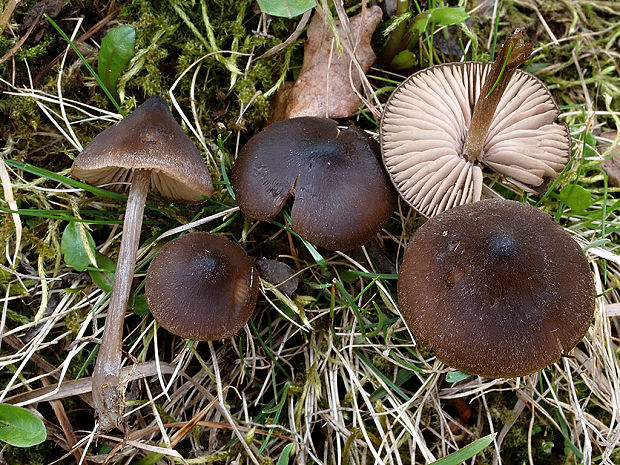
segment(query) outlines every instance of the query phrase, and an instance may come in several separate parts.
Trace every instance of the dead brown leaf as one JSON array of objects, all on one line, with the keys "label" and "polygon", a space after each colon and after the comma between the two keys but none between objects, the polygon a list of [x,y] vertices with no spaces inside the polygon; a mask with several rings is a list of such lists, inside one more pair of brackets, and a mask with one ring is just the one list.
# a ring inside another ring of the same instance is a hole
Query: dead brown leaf
[{"label": "dead brown leaf", "polygon": [[[361,83],[360,69],[353,64],[351,54],[346,51],[339,55],[336,39],[329,27],[317,10],[309,26],[304,51],[304,58],[301,72],[289,94],[284,115],[286,119],[301,116],[311,116],[341,118],[350,116],[359,108],[361,101],[359,94]],[[372,35],[382,16],[382,9],[376,5],[366,9],[350,19],[350,31],[356,59],[364,73],[369,69],[376,57],[370,43]],[[335,21],[340,40],[344,40],[344,30],[339,21]],[[276,108],[275,115],[283,114]]]},{"label": "dead brown leaf", "polygon": [[[612,149],[610,158],[598,165],[607,173],[609,183],[611,186],[620,187],[620,146],[615,145]],[[601,134],[601,138],[613,141],[617,136],[617,131],[609,131]],[[611,146],[611,143],[600,141],[598,145],[599,152],[602,154],[608,150]]]}]

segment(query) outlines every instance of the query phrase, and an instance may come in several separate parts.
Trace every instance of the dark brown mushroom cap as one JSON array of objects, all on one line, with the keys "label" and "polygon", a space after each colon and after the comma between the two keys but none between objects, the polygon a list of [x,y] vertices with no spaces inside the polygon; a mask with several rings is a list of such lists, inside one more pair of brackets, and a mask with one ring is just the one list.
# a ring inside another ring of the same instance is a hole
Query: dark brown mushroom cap
[{"label": "dark brown mushroom cap", "polygon": [[[151,189],[168,199],[192,202],[200,202],[212,194],[213,190],[210,174],[198,150],[176,121],[164,99],[160,97],[152,97],[146,101],[127,117],[97,135],[75,159],[72,168],[72,175],[76,178],[93,185],[131,182],[132,170],[151,170]],[[119,190],[127,188],[123,184],[109,187]]]},{"label": "dark brown mushroom cap", "polygon": [[570,351],[584,337],[593,317],[595,292],[589,264],[578,244],[547,214],[531,206],[503,199],[491,199],[454,208],[430,219],[414,234],[406,250],[399,274],[398,295],[403,317],[416,338],[434,351],[441,361],[464,372],[490,377],[510,377],[523,376],[540,370]]},{"label": "dark brown mushroom cap", "polygon": [[145,286],[147,303],[155,319],[167,330],[181,337],[203,341],[223,339],[234,334],[245,325],[254,310],[257,300],[259,276],[251,260],[239,246],[225,237],[204,232],[197,232],[180,237],[165,245],[149,265]]},{"label": "dark brown mushroom cap", "polygon": [[387,223],[396,205],[396,195],[381,164],[378,144],[359,129],[352,127],[339,131],[335,120],[313,117],[299,117],[273,123],[260,133],[251,138],[241,151],[232,171],[231,181],[241,210],[252,218],[268,221],[277,215],[289,197],[295,197],[291,212],[292,228],[303,237],[318,245],[331,250],[348,250],[362,245],[368,241]]}]

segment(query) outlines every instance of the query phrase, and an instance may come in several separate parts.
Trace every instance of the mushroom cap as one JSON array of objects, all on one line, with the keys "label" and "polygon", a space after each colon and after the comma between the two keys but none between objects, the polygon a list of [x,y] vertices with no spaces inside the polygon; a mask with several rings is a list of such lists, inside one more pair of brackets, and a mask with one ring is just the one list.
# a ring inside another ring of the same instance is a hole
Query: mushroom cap
[{"label": "mushroom cap", "polygon": [[258,274],[250,258],[236,243],[222,236],[203,232],[197,232],[178,237],[163,247],[149,265],[145,286],[145,292],[148,305],[154,318],[167,330],[181,337],[203,341],[222,339],[233,335],[246,324],[254,310],[257,300],[259,279]]},{"label": "mushroom cap", "polygon": [[567,126],[553,123],[559,114],[559,109],[550,92],[538,78],[519,69],[515,70],[501,98],[486,137],[479,160],[468,161],[463,155],[463,147],[471,121],[474,107],[492,63],[465,62],[438,65],[414,73],[395,90],[385,106],[380,129],[383,161],[393,183],[404,200],[426,216],[431,216],[455,206],[480,200],[482,188],[482,171],[478,161],[507,178],[513,184],[530,191],[542,185],[546,179],[555,178],[569,160],[571,143]]},{"label": "mushroom cap", "polygon": [[[176,121],[164,99],[160,97],[152,97],[136,108],[130,115],[98,134],[75,159],[72,166],[72,176],[93,185],[131,182],[132,170],[151,170],[151,189],[168,199],[192,202],[199,202],[213,193],[213,187],[210,174],[198,150]],[[127,187],[121,183],[111,187],[118,190],[123,190]]]},{"label": "mushroom cap", "polygon": [[396,195],[381,164],[378,144],[358,128],[352,127],[339,131],[335,120],[315,117],[299,117],[273,123],[264,130],[251,138],[241,151],[232,171],[231,180],[240,209],[252,218],[269,221],[279,213],[290,196],[295,197],[291,213],[292,229],[306,239],[329,250],[348,250],[362,245],[368,241],[387,223],[396,206]]},{"label": "mushroom cap", "polygon": [[535,372],[558,360],[572,349],[584,336],[593,318],[595,293],[591,272],[586,258],[578,244],[547,214],[529,205],[502,199],[489,199],[457,207],[432,218],[420,227],[408,244],[399,274],[398,295],[403,318],[418,340],[433,350],[441,361],[464,372],[489,377],[517,377]]}]

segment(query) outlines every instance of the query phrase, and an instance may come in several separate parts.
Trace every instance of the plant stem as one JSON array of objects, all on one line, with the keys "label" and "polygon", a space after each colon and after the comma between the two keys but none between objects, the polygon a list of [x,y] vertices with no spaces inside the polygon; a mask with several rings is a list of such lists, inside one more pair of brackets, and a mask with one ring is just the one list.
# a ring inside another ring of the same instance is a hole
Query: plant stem
[{"label": "plant stem", "polygon": [[122,335],[125,312],[131,288],[133,277],[145,203],[150,181],[150,170],[134,170],[126,208],[121,243],[112,292],[109,305],[102,339],[92,378],[93,398],[96,415],[103,433],[116,427],[123,430],[122,419],[124,407],[119,390],[122,355]]},{"label": "plant stem", "polygon": [[515,70],[529,58],[532,50],[532,44],[523,42],[521,29],[516,29],[512,36],[506,42],[497,58],[494,62],[481,90],[480,94],[474,108],[471,122],[463,148],[463,155],[465,159],[471,162],[479,158],[489,128],[500,100]]},{"label": "plant stem", "polygon": [[[400,23],[392,32],[382,52],[381,51],[380,61],[389,65],[397,54],[402,51],[401,43],[409,24],[406,20]],[[399,16],[409,11],[409,0],[398,0],[397,3],[395,16]]]}]

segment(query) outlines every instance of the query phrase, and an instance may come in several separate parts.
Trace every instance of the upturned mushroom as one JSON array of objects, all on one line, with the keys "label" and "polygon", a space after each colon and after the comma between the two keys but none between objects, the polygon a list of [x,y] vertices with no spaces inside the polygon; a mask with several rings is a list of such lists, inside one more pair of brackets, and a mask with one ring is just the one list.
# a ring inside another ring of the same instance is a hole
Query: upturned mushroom
[{"label": "upturned mushroom", "polygon": [[529,205],[502,199],[489,199],[456,207],[430,219],[417,230],[408,245],[399,271],[398,296],[402,316],[418,341],[432,349],[441,361],[466,373],[495,378],[505,378],[523,376],[540,370],[565,356],[584,336],[593,318],[595,295],[593,278],[586,258],[578,244],[547,214]]},{"label": "upturned mushroom", "polygon": [[395,208],[396,195],[381,165],[378,144],[358,128],[352,127],[340,131],[335,120],[315,117],[299,117],[273,123],[264,130],[251,138],[241,151],[232,171],[231,181],[240,209],[254,219],[269,221],[277,215],[290,197],[294,196],[291,214],[292,229],[310,242],[330,250],[349,250],[365,244],[386,224]]},{"label": "upturned mushroom", "polygon": [[567,126],[554,123],[560,111],[550,92],[538,78],[517,68],[531,55],[532,44],[523,42],[521,32],[518,28],[508,40],[494,63],[467,62],[438,65],[417,72],[404,81],[393,93],[385,106],[380,129],[383,160],[391,179],[402,198],[424,215],[431,216],[458,205],[478,201],[481,197],[483,181],[482,164],[502,175],[513,184],[531,192],[541,191],[547,179],[555,178],[568,162],[570,155],[570,137]]},{"label": "upturned mushroom", "polygon": [[145,285],[146,299],[152,315],[161,326],[180,337],[202,341],[220,340],[233,335],[246,324],[253,312],[257,301],[259,279],[257,271],[248,255],[237,244],[223,236],[202,232],[188,234],[173,240],[163,247],[149,265]]},{"label": "upturned mushroom", "polygon": [[125,311],[132,282],[145,202],[149,187],[167,199],[190,202],[199,202],[210,196],[213,190],[210,174],[198,150],[175,120],[165,100],[159,97],[152,97],[137,108],[132,114],[97,135],[75,159],[71,170],[73,177],[94,185],[113,183],[112,189],[124,189],[129,182],[130,187],[117,266],[103,335],[93,374],[93,400],[101,431],[107,431],[115,427],[122,429],[122,404],[119,391],[119,377],[122,361],[122,333]]}]

